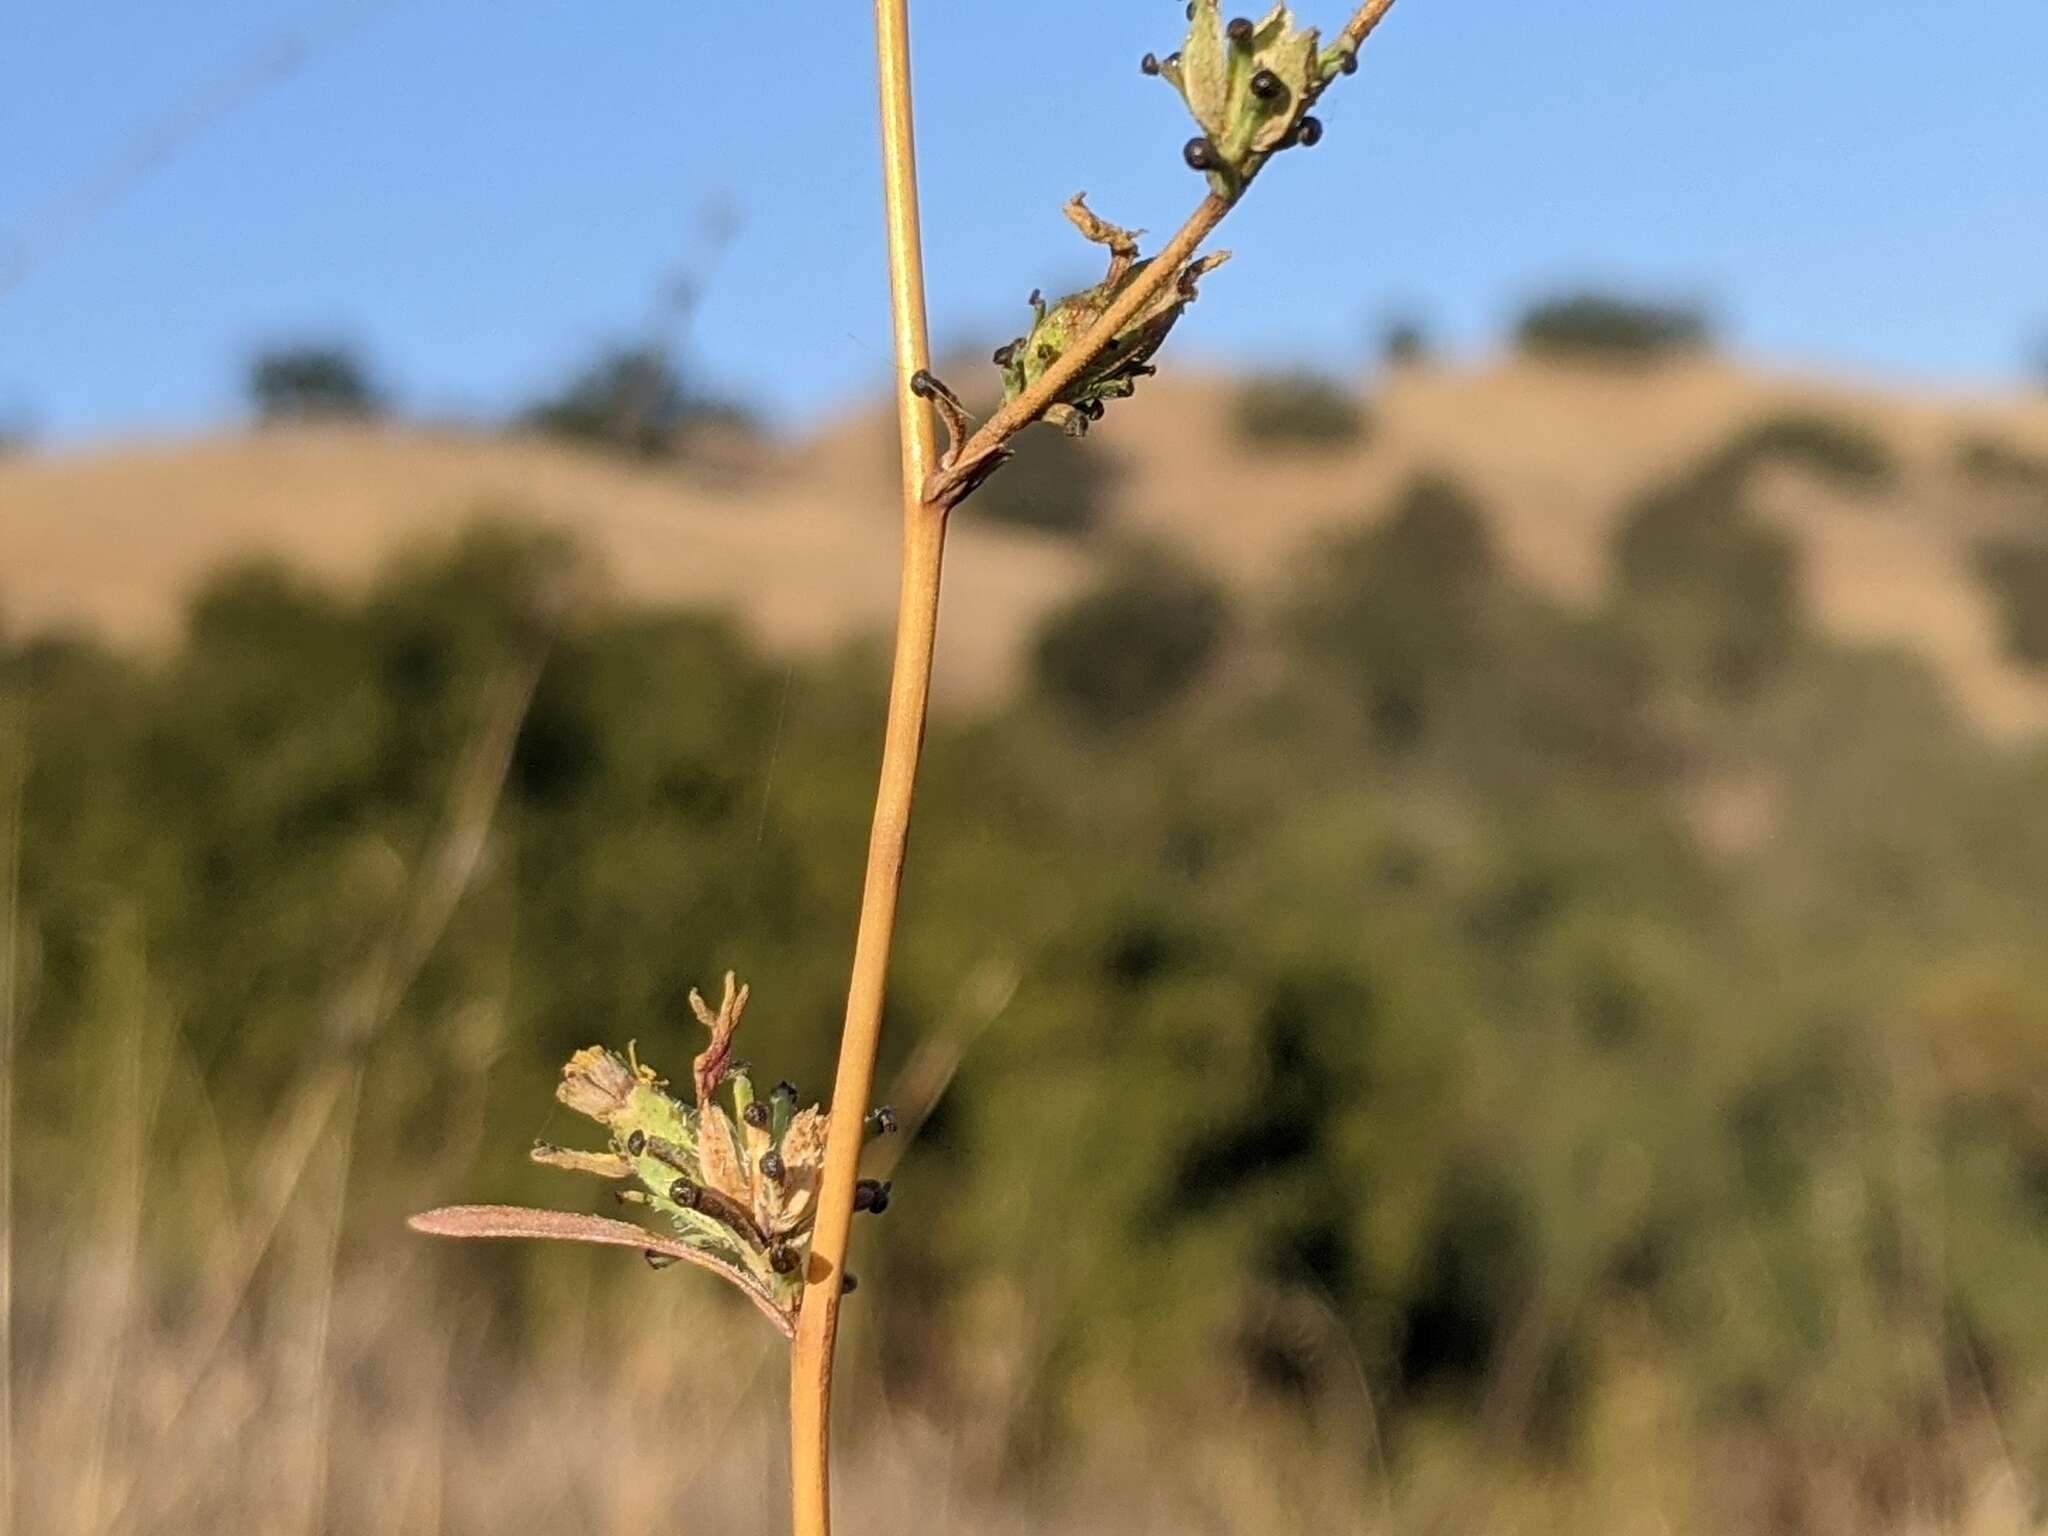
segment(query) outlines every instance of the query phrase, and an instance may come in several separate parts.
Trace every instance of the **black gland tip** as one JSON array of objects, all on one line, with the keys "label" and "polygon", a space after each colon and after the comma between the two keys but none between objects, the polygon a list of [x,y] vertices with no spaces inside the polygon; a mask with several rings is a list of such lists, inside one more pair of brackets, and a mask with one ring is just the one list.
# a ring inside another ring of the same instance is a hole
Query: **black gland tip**
[{"label": "black gland tip", "polygon": [[772,1091],[771,1096],[784,1096],[794,1102],[799,1096],[795,1083],[785,1079],[778,1082]]},{"label": "black gland tip", "polygon": [[760,1161],[760,1168],[765,1177],[778,1184],[783,1180],[786,1171],[784,1160],[778,1151],[770,1150],[763,1155]]},{"label": "black gland tip", "polygon": [[1356,51],[1348,51],[1342,57],[1340,68],[1343,74],[1350,75],[1355,74],[1359,67],[1359,60]]},{"label": "black gland tip", "polygon": [[1252,22],[1248,18],[1239,17],[1233,19],[1227,24],[1226,33],[1231,42],[1241,45],[1247,44],[1252,40],[1254,29]]},{"label": "black gland tip", "polygon": [[892,1134],[898,1130],[898,1117],[892,1106],[884,1105],[876,1108],[866,1117],[868,1126],[878,1134]]},{"label": "black gland tip", "polygon": [[1213,144],[1205,137],[1197,137],[1188,141],[1183,152],[1185,162],[1192,170],[1207,171],[1216,167],[1217,160]]},{"label": "black gland tip", "polygon": [[1315,116],[1304,116],[1297,128],[1296,133],[1298,141],[1303,147],[1312,147],[1323,138],[1323,125]]},{"label": "black gland tip", "polygon": [[776,1245],[769,1253],[770,1268],[777,1274],[787,1275],[792,1273],[798,1268],[799,1256],[794,1248],[785,1243]]},{"label": "black gland tip", "polygon": [[1139,66],[1142,74],[1149,76],[1158,76],[1161,72],[1160,62],[1155,54],[1148,52],[1141,58]]},{"label": "black gland tip", "polygon": [[938,393],[938,384],[936,378],[927,370],[919,369],[912,376],[909,382],[909,387],[912,393],[921,398],[932,398]]},{"label": "black gland tip", "polygon": [[650,1249],[643,1251],[643,1258],[650,1268],[657,1271],[664,1270],[677,1262],[676,1256]]},{"label": "black gland tip", "polygon": [[843,1294],[850,1294],[858,1288],[858,1279],[851,1271],[843,1273],[841,1289]]},{"label": "black gland tip", "polygon": [[684,1209],[694,1209],[697,1205],[700,1192],[697,1186],[687,1180],[680,1178],[672,1182],[668,1191],[671,1202]]},{"label": "black gland tip", "polygon": [[854,1205],[855,1212],[868,1212],[879,1215],[887,1209],[890,1200],[891,1186],[887,1181],[875,1179],[863,1179],[857,1184]]},{"label": "black gland tip", "polygon": [[638,1157],[645,1152],[647,1139],[644,1132],[637,1129],[630,1133],[626,1141],[626,1148],[630,1156]]},{"label": "black gland tip", "polygon": [[1007,367],[1014,359],[1020,341],[1013,341],[996,349],[992,355],[992,360],[998,367]]},{"label": "black gland tip", "polygon": [[1279,97],[1284,91],[1285,87],[1279,76],[1271,69],[1259,69],[1252,77],[1249,83],[1249,88],[1254,96],[1263,101],[1270,101]]},{"label": "black gland tip", "polygon": [[770,1122],[771,1113],[768,1105],[764,1102],[757,1100],[748,1105],[742,1115],[743,1122],[753,1129],[766,1129]]}]

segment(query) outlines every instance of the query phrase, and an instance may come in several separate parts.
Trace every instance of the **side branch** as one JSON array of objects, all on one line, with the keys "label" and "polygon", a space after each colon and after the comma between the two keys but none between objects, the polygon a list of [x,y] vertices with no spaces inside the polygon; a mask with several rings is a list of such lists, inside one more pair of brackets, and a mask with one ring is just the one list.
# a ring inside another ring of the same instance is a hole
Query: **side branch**
[{"label": "side branch", "polygon": [[1392,6],[1395,0],[1367,0],[1340,31],[1340,36],[1352,44],[1354,49],[1360,47],[1377,27]]},{"label": "side branch", "polygon": [[[1211,193],[1203,200],[1137,280],[1132,282],[1073,345],[1025,390],[996,411],[923,486],[926,503],[942,511],[953,507],[977,486],[1010,439],[1045,413],[1109,347],[1115,339],[1175,278],[1232,209],[1236,201]],[[1393,6],[1394,0],[1367,0],[1338,33],[1355,50],[1362,46]],[[1323,84],[1310,100],[1319,99],[1328,83]]]},{"label": "side branch", "polygon": [[1032,386],[999,409],[925,486],[926,501],[947,509],[980,479],[976,472],[1026,426],[1037,420],[1107,348],[1110,343],[1176,276],[1231,209],[1233,203],[1210,193],[1142,275],[1133,281],[1088,331],[1037,379]]}]

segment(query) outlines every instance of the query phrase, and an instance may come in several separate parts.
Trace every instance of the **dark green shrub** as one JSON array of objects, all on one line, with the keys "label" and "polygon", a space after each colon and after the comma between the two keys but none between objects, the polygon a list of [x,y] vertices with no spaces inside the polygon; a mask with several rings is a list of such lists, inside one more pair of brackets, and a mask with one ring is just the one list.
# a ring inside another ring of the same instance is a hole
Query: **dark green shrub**
[{"label": "dark green shrub", "polygon": [[1304,370],[1253,379],[1241,387],[1233,404],[1237,436],[1251,445],[1274,448],[1331,448],[1361,441],[1368,429],[1368,416],[1363,406],[1343,385]]},{"label": "dark green shrub", "polygon": [[1398,318],[1388,323],[1382,335],[1381,350],[1383,360],[1389,367],[1398,368],[1412,367],[1426,361],[1431,351],[1427,335],[1420,323],[1410,318]]},{"label": "dark green shrub", "polygon": [[1100,585],[1048,618],[1033,648],[1037,688],[1068,716],[1093,729],[1109,729],[1148,718],[1188,692],[1208,672],[1230,627],[1229,603],[1221,585],[1204,573],[1155,552],[1127,557]]},{"label": "dark green shrub", "polygon": [[1428,472],[1413,479],[1402,492],[1392,514],[1376,534],[1377,550],[1394,575],[1455,599],[1466,596],[1490,582],[1497,575],[1497,565],[1483,509],[1463,486],[1446,475]]},{"label": "dark green shrub", "polygon": [[1624,604],[1667,669],[1702,683],[1724,697],[1747,697],[1788,658],[1799,627],[1796,559],[1789,539],[1755,519],[1746,500],[1747,462],[1724,454],[1715,456],[1690,474],[1642,495],[1624,517],[1614,537],[1615,570]]},{"label": "dark green shrub", "polygon": [[34,444],[35,430],[31,416],[26,411],[0,412],[0,457],[25,451]]},{"label": "dark green shrub", "polygon": [[2029,666],[2048,666],[2048,545],[2015,539],[1988,539],[1977,543],[1974,562],[1981,580],[1990,588],[1998,605],[2007,649],[2013,658]]},{"label": "dark green shrub", "polygon": [[530,407],[520,418],[523,425],[547,434],[650,458],[676,454],[688,428],[711,425],[749,426],[748,413],[732,403],[690,392],[671,355],[660,347],[628,346],[607,350],[576,375],[561,392]]},{"label": "dark green shrub", "polygon": [[1685,306],[1642,302],[1593,291],[1541,300],[1526,311],[1516,327],[1516,344],[1523,352],[1539,357],[1637,363],[1660,361],[1674,354],[1702,350],[1711,341],[1706,317],[1697,309]]},{"label": "dark green shrub", "polygon": [[336,344],[303,344],[264,350],[251,361],[248,379],[249,400],[260,422],[271,424],[294,421],[364,419],[383,414],[384,404],[381,392],[372,382],[366,367],[352,349]]},{"label": "dark green shrub", "polygon": [[1322,544],[1305,565],[1294,616],[1295,630],[1310,649],[1332,663],[1359,690],[1376,733],[1390,746],[1409,746],[1424,733],[1441,687],[1470,668],[1478,652],[1478,613],[1495,580],[1497,565],[1483,513],[1459,484],[1439,475],[1424,475],[1409,484],[1385,522]]},{"label": "dark green shrub", "polygon": [[1814,412],[1792,410],[1766,417],[1745,428],[1722,452],[1733,467],[1742,468],[1766,464],[1783,464],[1809,471],[1852,490],[1869,491],[1885,489],[1896,480],[1898,469],[1894,454],[1873,432],[1862,426]]},{"label": "dark green shrub", "polygon": [[1987,490],[2036,496],[2048,495],[2048,454],[2022,448],[2001,439],[1984,434],[1971,434],[1958,443],[1954,457],[1958,470],[1973,483]]},{"label": "dark green shrub", "polygon": [[1041,424],[1027,429],[1014,441],[1015,457],[981,487],[973,499],[974,516],[1011,525],[1073,535],[1091,533],[1104,522],[1116,475],[1114,459],[1100,444],[1073,438]]}]

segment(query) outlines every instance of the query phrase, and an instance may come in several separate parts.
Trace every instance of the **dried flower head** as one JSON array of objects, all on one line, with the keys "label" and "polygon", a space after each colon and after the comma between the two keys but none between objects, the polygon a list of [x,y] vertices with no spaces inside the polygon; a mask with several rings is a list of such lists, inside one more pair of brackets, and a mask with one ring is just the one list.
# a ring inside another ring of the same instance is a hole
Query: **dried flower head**
[{"label": "dried flower head", "polygon": [[[637,1233],[651,1260],[686,1261],[722,1274],[788,1335],[794,1327],[823,1165],[828,1115],[816,1105],[798,1109],[796,1090],[785,1082],[757,1099],[747,1067],[732,1056],[735,1035],[749,992],[728,972],[720,1005],[715,1011],[693,990],[691,1007],[712,1037],[694,1064],[695,1103],[683,1103],[630,1048],[625,1058],[596,1045],[576,1052],[565,1066],[556,1095],[563,1104],[597,1122],[609,1132],[609,1149],[589,1152],[537,1142],[531,1154],[536,1163],[633,1183],[618,1198],[659,1212],[676,1232],[673,1239],[603,1218],[502,1207],[456,1207],[414,1219],[422,1230],[463,1237],[555,1237],[617,1245]],[[886,1193],[861,1207],[878,1212],[888,1203]],[[730,1089],[730,1109],[717,1095]]]},{"label": "dried flower head", "polygon": [[1202,132],[1185,154],[1190,166],[1205,173],[1218,196],[1234,200],[1269,155],[1283,148],[1314,142],[1314,132],[1302,132],[1304,115],[1329,80],[1355,66],[1355,51],[1346,43],[1322,50],[1316,28],[1297,28],[1287,4],[1277,4],[1257,23],[1241,17],[1224,22],[1219,0],[1195,0],[1188,8],[1189,27],[1184,49],[1161,60],[1148,54],[1144,72],[1165,78],[1179,92]]},{"label": "dried flower head", "polygon": [[[1111,256],[1104,281],[1047,304],[1039,293],[1031,296],[1035,320],[1029,332],[997,351],[996,360],[1003,372],[1006,399],[1014,399],[1025,391],[1098,321],[1124,291],[1153,265],[1138,255],[1137,234],[1098,217],[1087,206],[1084,194],[1076,194],[1063,210],[1087,240],[1107,247]],[[1160,289],[1044,413],[1044,419],[1073,436],[1083,435],[1092,421],[1100,418],[1105,401],[1132,395],[1137,379],[1154,372],[1150,361],[1188,304],[1196,300],[1198,279],[1228,259],[1228,252],[1218,252],[1187,263],[1172,282]]]},{"label": "dried flower head", "polygon": [[626,1062],[607,1049],[594,1046],[578,1051],[566,1065],[556,1095],[559,1101],[576,1112],[605,1124],[626,1109],[637,1078]]},{"label": "dried flower head", "polygon": [[695,1015],[711,1034],[710,1044],[694,1060],[693,1073],[697,1102],[701,1106],[708,1102],[731,1069],[732,1040],[749,998],[749,988],[736,984],[735,974],[729,971],[724,975],[722,1000],[715,1014],[697,990],[691,989],[688,1000]]}]

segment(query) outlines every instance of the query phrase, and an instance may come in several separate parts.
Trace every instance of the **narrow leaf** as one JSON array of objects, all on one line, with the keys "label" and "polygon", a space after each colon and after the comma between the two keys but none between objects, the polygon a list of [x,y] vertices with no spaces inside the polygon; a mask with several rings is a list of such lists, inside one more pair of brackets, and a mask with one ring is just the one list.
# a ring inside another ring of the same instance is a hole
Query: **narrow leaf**
[{"label": "narrow leaf", "polygon": [[683,1261],[716,1272],[737,1286],[787,1339],[794,1337],[794,1318],[777,1305],[755,1279],[736,1266],[681,1241],[623,1221],[585,1214],[502,1205],[470,1205],[438,1208],[409,1218],[408,1226],[425,1234],[463,1239],[533,1239],[578,1242],[626,1248]]}]

